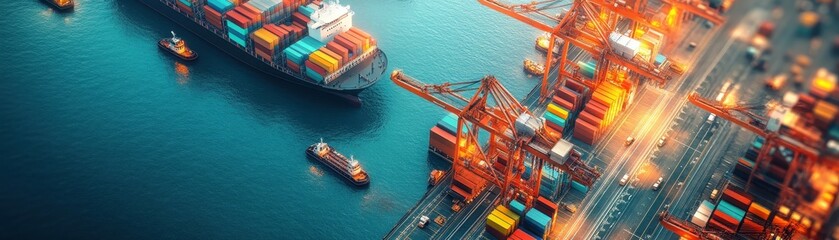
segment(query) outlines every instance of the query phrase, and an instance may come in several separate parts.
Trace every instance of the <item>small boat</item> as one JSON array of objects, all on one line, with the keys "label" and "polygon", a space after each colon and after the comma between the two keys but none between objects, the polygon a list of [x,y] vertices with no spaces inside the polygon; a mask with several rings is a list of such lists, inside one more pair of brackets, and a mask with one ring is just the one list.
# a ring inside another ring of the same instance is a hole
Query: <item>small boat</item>
[{"label": "small boat", "polygon": [[446,172],[442,170],[438,170],[434,169],[436,170],[432,170],[429,177],[429,183],[428,181],[429,186],[434,186],[438,184],[443,178]]},{"label": "small boat", "polygon": [[50,4],[59,10],[64,11],[73,9],[75,5],[74,0],[42,0]]},{"label": "small boat", "polygon": [[310,146],[305,150],[308,158],[322,163],[330,168],[355,186],[360,187],[369,185],[369,176],[358,161],[352,156],[348,158],[338,152],[321,139],[321,141]]},{"label": "small boat", "polygon": [[185,41],[177,37],[173,31],[171,31],[172,37],[168,38],[161,39],[158,44],[160,48],[165,50],[178,57],[181,59],[189,61],[194,60],[198,57],[196,53],[187,47]]},{"label": "small boat", "polygon": [[542,76],[544,73],[544,66],[533,61],[529,59],[525,59],[524,62],[524,70],[529,74],[537,76]]}]

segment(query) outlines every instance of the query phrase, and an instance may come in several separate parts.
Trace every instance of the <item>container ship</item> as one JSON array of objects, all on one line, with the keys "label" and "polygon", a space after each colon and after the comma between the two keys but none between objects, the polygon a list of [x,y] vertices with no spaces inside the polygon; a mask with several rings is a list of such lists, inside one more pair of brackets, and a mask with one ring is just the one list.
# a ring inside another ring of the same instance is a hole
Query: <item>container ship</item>
[{"label": "container ship", "polygon": [[321,141],[310,146],[306,150],[307,157],[313,160],[316,160],[329,167],[355,186],[360,187],[369,185],[369,177],[368,175],[359,162],[352,157],[348,158],[339,153],[333,148],[321,140]]},{"label": "container ship", "polygon": [[387,56],[377,46],[376,40],[369,34],[353,26],[352,19],[354,13],[349,7],[336,3],[306,0],[140,0],[139,1],[191,31],[235,58],[275,78],[329,93],[348,100],[355,104],[360,105],[359,93],[376,83],[387,68]]}]

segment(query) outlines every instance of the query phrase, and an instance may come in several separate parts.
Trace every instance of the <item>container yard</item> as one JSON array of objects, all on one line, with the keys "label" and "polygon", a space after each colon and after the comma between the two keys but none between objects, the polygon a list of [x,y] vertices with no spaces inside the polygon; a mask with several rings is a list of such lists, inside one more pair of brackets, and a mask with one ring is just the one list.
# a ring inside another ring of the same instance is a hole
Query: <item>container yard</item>
[{"label": "container yard", "polygon": [[692,239],[839,239],[839,0],[479,0],[475,1],[249,0],[152,0],[100,1],[45,0],[33,3],[6,3],[8,36],[0,38],[12,60],[0,67],[9,76],[0,90],[0,148],[4,153],[0,175],[4,222],[0,239],[109,238],[248,239]]}]

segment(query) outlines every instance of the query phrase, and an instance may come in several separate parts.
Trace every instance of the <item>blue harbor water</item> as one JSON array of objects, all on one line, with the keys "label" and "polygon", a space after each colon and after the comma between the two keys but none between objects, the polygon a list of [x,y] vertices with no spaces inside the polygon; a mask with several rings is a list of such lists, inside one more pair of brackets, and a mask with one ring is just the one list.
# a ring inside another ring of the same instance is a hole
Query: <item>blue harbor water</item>
[{"label": "blue harbor water", "polygon": [[[427,155],[428,129],[444,115],[443,110],[394,85],[387,77],[360,95],[365,105],[356,109],[324,94],[270,78],[237,61],[137,1],[78,0],[75,12],[59,14],[40,1],[1,1],[0,23],[3,27],[0,102],[0,238],[133,239],[379,239],[425,192],[428,172],[443,165]],[[524,97],[538,80],[522,73],[523,58],[541,59],[533,46],[538,31],[471,1],[423,0],[344,0],[356,12],[354,24],[372,34],[388,56],[391,69],[399,68],[423,81],[436,83],[477,79],[489,73],[498,76],[515,96]],[[306,159],[303,149],[321,137],[344,153],[358,158],[372,177],[370,188],[354,189],[330,171]],[[200,56],[197,62],[184,65],[156,47],[156,40],[168,36],[170,29],[178,33]]]}]

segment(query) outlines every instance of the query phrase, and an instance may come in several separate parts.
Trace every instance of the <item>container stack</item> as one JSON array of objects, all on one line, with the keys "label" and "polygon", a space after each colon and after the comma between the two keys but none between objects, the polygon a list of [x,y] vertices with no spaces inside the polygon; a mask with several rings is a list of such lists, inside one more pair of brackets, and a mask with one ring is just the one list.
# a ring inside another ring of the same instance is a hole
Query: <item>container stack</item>
[{"label": "container stack", "polygon": [[275,53],[279,51],[280,46],[280,37],[265,28],[260,28],[252,33],[252,37],[254,44],[254,52],[260,57],[268,61],[273,62]]},{"label": "container stack", "polygon": [[746,211],[752,203],[751,198],[741,191],[729,187],[724,190],[722,198],[718,204],[709,221],[707,226],[733,234],[737,232],[746,215]]},{"label": "container stack", "polygon": [[261,26],[261,21],[259,13],[253,11],[249,8],[243,5],[239,5],[226,13],[226,25],[229,39],[242,47],[248,47],[248,37],[251,32]]},{"label": "container stack", "polygon": [[703,200],[699,207],[692,217],[691,222],[701,227],[705,227],[706,226],[715,207],[711,202],[707,200]]},{"label": "container stack", "polygon": [[202,5],[202,2],[198,0],[177,0],[176,4],[179,10],[186,13],[190,16],[194,16],[195,11],[197,7],[197,9],[201,9]]},{"label": "container stack", "polygon": [[516,229],[516,231],[514,231],[512,235],[507,238],[509,240],[536,240],[537,238],[529,233],[521,229]]},{"label": "container stack", "polygon": [[497,239],[505,239],[513,234],[517,227],[520,220],[520,216],[512,211],[506,207],[502,205],[498,205],[488,216],[486,222],[485,230]]},{"label": "container stack", "polygon": [[626,91],[614,83],[608,82],[603,82],[594,92],[591,99],[587,104],[576,120],[575,124],[574,137],[584,143],[592,145],[599,139],[602,132],[613,121],[616,116],[622,109],[627,96]]},{"label": "container stack", "polygon": [[450,161],[453,160],[454,154],[456,148],[455,144],[456,140],[456,136],[444,130],[438,126],[433,126],[430,131],[429,142],[429,150],[439,154]]},{"label": "container stack", "polygon": [[307,36],[291,45],[283,51],[287,59],[286,64],[288,67],[295,71],[300,72],[304,70],[303,66],[311,53],[326,45],[318,41],[313,38]]},{"label": "container stack", "polygon": [[584,97],[588,94],[588,88],[582,84],[572,80],[567,80],[563,86],[558,87],[555,94],[552,98],[552,102],[548,104],[546,113],[543,117],[547,120],[545,122],[548,129],[561,135],[570,129],[575,118],[581,109]]},{"label": "container stack", "polygon": [[343,60],[341,56],[329,50],[325,47],[323,47],[309,55],[309,57],[305,64],[307,76],[320,82],[324,81],[325,77],[336,71],[342,67]]},{"label": "container stack", "polygon": [[233,9],[234,5],[230,2],[226,0],[208,0],[206,5],[203,7],[204,11],[204,16],[207,21],[208,22],[215,27],[220,30],[224,30],[224,17],[227,12]]},{"label": "container stack", "polygon": [[755,202],[753,202],[749,207],[746,216],[740,228],[739,232],[746,233],[763,232],[765,224],[769,218],[770,214],[771,213],[769,209]]},{"label": "container stack", "polygon": [[283,7],[284,5],[282,0],[250,0],[243,4],[242,5],[248,8],[252,11],[260,15],[259,19],[260,18],[263,23],[271,23],[276,22],[286,17],[287,13]]},{"label": "container stack", "polygon": [[460,169],[455,172],[450,191],[448,192],[455,198],[464,200],[469,202],[477,196],[483,189],[486,185],[486,180],[471,171],[467,169]]},{"label": "container stack", "polygon": [[527,211],[523,223],[523,227],[527,230],[533,233],[537,236],[543,239],[547,238],[548,233],[550,229],[552,221],[551,217],[545,214],[534,208]]}]

